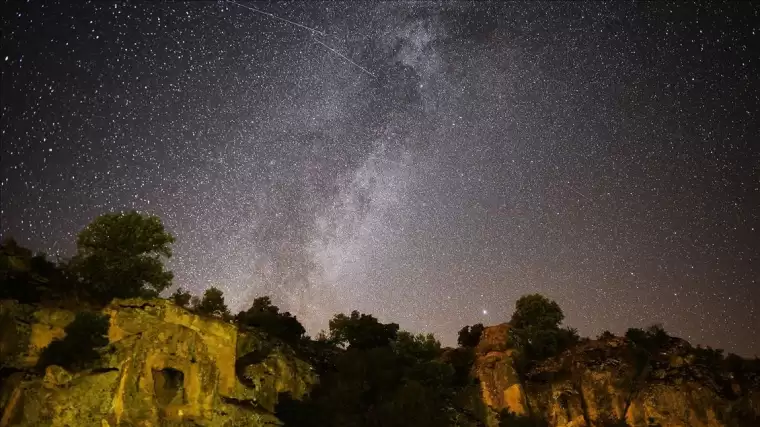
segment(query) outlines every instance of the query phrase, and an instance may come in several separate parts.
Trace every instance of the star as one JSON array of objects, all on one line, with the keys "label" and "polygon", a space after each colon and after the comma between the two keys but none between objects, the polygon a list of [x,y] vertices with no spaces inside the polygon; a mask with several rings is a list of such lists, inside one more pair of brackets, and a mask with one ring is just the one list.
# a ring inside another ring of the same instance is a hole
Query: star
[{"label": "star", "polygon": [[95,2],[19,3],[5,23],[0,128],[3,154],[0,158],[0,232],[35,250],[70,257],[75,251],[77,232],[100,213],[133,209],[158,215],[176,238],[169,264],[176,284],[198,295],[213,284],[223,290],[232,312],[247,308],[256,296],[269,295],[281,309],[295,314],[312,335],[325,328],[333,314],[357,309],[416,332],[432,332],[447,345],[456,345],[457,331],[468,324],[508,321],[519,296],[538,292],[558,302],[568,325],[589,336],[662,322],[671,334],[744,355],[760,354],[760,339],[754,333],[760,302],[758,243],[757,174],[760,90],[753,16],[738,3],[672,5],[659,2],[471,2],[421,3],[372,1],[338,12],[310,2],[233,4],[210,2],[158,2],[154,5]]}]

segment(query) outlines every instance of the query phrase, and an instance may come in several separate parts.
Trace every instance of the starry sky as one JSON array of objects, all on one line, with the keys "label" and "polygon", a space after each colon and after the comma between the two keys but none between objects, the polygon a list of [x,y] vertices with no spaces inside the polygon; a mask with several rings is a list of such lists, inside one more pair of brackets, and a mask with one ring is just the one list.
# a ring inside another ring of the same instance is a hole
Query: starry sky
[{"label": "starry sky", "polygon": [[466,324],[506,322],[521,294],[539,292],[556,300],[566,312],[566,323],[591,336],[659,322],[673,335],[750,356],[760,351],[760,6],[736,1],[700,7],[684,3],[576,2],[107,2],[10,2],[2,8],[1,231],[28,247],[67,257],[73,253],[76,233],[100,213],[134,209],[159,215],[177,239],[170,264],[176,283],[198,294],[211,285],[222,288],[233,311],[245,308],[258,295],[271,295],[275,304],[296,314],[312,334],[325,327],[332,314],[358,309],[415,332],[433,332],[446,344],[455,344],[457,330]]}]

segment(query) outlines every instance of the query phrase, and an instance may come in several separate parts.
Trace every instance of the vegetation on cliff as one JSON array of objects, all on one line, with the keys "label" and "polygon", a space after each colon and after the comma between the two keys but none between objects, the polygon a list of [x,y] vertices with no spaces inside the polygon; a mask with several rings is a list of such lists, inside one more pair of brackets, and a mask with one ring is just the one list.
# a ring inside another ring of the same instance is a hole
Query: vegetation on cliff
[{"label": "vegetation on cliff", "polygon": [[40,370],[52,365],[60,366],[70,371],[92,367],[100,358],[99,350],[109,344],[107,336],[109,325],[109,317],[98,313],[87,311],[77,313],[73,321],[64,328],[65,337],[53,340],[41,353],[37,365]]},{"label": "vegetation on cliff", "polygon": [[[625,391],[623,416],[593,421],[602,426],[624,426],[630,407],[648,383],[673,381],[688,377],[702,382],[733,405],[723,416],[740,423],[757,421],[756,414],[744,399],[748,390],[757,390],[760,385],[760,361],[746,359],[709,348],[695,347],[668,335],[661,326],[628,330],[624,338],[605,332],[594,341],[579,338],[577,330],[563,325],[564,314],[557,303],[539,294],[521,296],[497,346],[486,344],[486,328],[481,324],[463,327],[458,334],[458,348],[445,349],[433,335],[417,335],[401,330],[397,323],[384,323],[367,313],[336,314],[329,322],[329,330],[312,340],[296,317],[279,309],[266,295],[254,299],[250,307],[232,316],[221,290],[213,286],[197,297],[179,287],[167,298],[176,305],[197,314],[235,324],[242,331],[253,331],[273,342],[284,343],[315,368],[321,381],[302,401],[288,395],[280,395],[276,415],[288,426],[480,426],[486,424],[490,411],[478,397],[481,389],[473,373],[477,358],[493,351],[507,353],[523,391],[562,379],[568,380],[574,394],[584,398],[584,371],[608,363],[618,372],[616,385]],[[108,346],[109,318],[96,311],[114,298],[154,297],[170,288],[173,275],[165,266],[174,240],[157,217],[131,212],[99,216],[77,236],[77,253],[69,260],[49,261],[44,254],[36,254],[7,238],[0,246],[0,299],[14,299],[26,304],[74,301],[82,308],[64,330],[64,336],[53,340],[41,353],[36,366],[41,370],[54,364],[71,371],[95,368]],[[548,426],[546,415],[524,395],[527,412],[517,413],[504,409],[497,417],[500,426]],[[587,402],[581,403],[586,424],[593,424]],[[4,367],[0,362],[0,380]]]}]

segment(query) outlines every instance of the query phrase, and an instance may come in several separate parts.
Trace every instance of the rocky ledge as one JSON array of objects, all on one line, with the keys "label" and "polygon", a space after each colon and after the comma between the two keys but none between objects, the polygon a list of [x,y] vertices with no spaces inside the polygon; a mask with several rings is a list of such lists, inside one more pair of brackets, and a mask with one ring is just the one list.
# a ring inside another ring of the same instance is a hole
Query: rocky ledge
[{"label": "rocky ledge", "polygon": [[279,396],[284,393],[298,399],[305,395],[316,381],[316,376],[310,366],[285,345],[265,338],[255,331],[243,331],[219,319],[201,317],[162,299],[148,300],[116,300],[100,311],[110,316],[108,335],[109,342],[95,368],[70,373],[58,366],[48,366],[43,373],[35,369],[41,351],[55,339],[65,336],[64,329],[75,317],[75,313],[64,309],[23,305],[10,301],[0,301],[0,426],[188,426],[203,425],[226,426],[268,426],[281,424],[273,413]]}]

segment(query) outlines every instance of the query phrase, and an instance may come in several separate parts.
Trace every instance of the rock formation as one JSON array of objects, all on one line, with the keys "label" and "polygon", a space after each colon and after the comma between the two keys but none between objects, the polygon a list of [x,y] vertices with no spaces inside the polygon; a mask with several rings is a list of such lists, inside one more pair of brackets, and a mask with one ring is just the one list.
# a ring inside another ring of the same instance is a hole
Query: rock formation
[{"label": "rock formation", "polygon": [[531,415],[550,426],[574,427],[579,426],[620,426],[623,419],[630,427],[726,427],[730,426],[757,427],[760,414],[760,378],[736,378],[714,366],[707,366],[696,359],[698,351],[682,340],[673,337],[667,348],[652,357],[641,370],[636,368],[626,339],[612,336],[608,339],[583,342],[570,351],[531,368],[520,377],[513,366],[513,351],[507,348],[506,341],[509,325],[503,324],[486,328],[476,349],[475,374],[480,381],[483,401],[492,411],[488,425],[499,425],[495,414],[505,411],[524,417]]},{"label": "rock formation", "polygon": [[9,301],[0,303],[0,426],[191,426],[202,425],[225,426],[260,426],[281,424],[273,413],[279,395],[284,392],[297,399],[305,395],[316,381],[316,376],[309,365],[296,357],[290,348],[267,339],[253,331],[243,331],[221,320],[201,317],[161,299],[149,300],[116,300],[101,311],[110,316],[109,343],[97,367],[81,372],[68,372],[57,366],[49,366],[43,375],[32,373],[41,350],[53,340],[64,335],[63,328],[76,316],[71,311],[22,305]]},{"label": "rock formation", "polygon": [[[317,382],[316,372],[289,347],[252,330],[242,330],[223,320],[196,315],[165,300],[116,300],[100,311],[109,316],[108,345],[101,350],[101,360],[87,370],[71,372],[53,364],[41,372],[35,368],[42,349],[65,334],[63,329],[76,318],[74,311],[0,301],[0,426],[281,426],[274,409],[281,395],[301,400]],[[518,374],[514,364],[516,353],[507,346],[509,324],[486,327],[476,348],[473,374],[478,380],[479,391],[465,393],[471,407],[454,425],[510,426],[519,421],[519,425],[568,427],[583,426],[622,426],[623,420],[629,427],[760,427],[760,376],[756,370],[740,375],[715,364],[700,350],[677,338],[668,337],[668,344],[657,352],[638,359],[629,340],[609,335],[599,340],[585,340],[559,356],[525,368]]]}]

